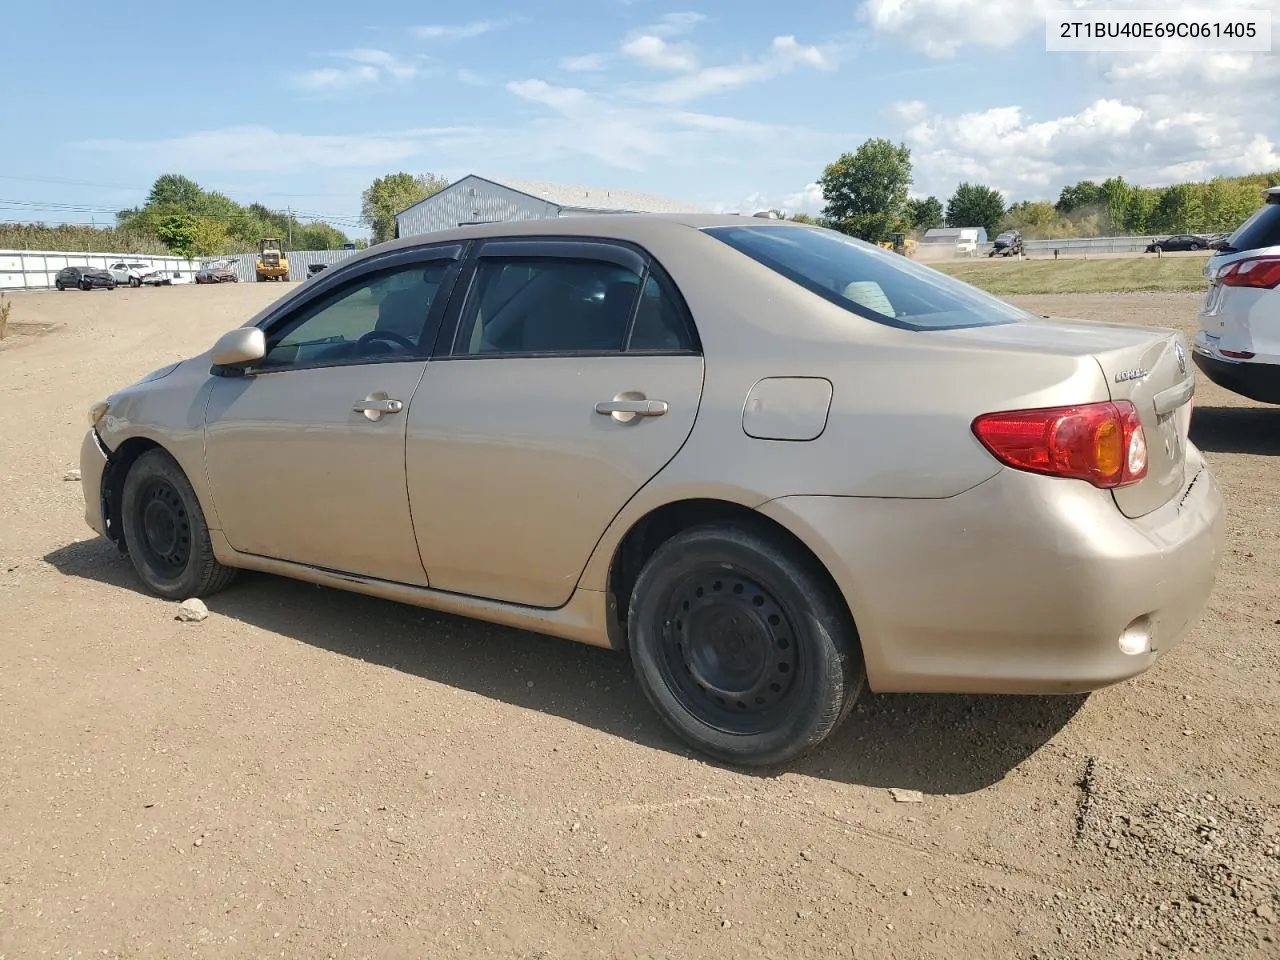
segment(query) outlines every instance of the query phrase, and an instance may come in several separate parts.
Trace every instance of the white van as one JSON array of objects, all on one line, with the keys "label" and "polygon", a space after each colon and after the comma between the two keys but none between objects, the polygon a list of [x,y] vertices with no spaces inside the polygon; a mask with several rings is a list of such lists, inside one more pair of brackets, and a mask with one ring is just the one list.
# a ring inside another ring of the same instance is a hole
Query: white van
[{"label": "white van", "polygon": [[951,245],[957,255],[973,255],[979,247],[987,243],[987,233],[985,228],[978,227],[974,228],[936,228],[926,231],[921,244],[933,246]]}]

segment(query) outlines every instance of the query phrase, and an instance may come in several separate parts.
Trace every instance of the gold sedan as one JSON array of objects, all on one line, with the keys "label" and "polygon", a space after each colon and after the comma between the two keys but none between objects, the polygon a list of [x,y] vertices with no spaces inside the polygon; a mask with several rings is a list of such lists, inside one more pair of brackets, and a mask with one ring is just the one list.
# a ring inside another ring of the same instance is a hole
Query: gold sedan
[{"label": "gold sedan", "polygon": [[1188,435],[1194,379],[1181,336],[1166,330],[1043,320],[901,256],[822,228],[734,216],[608,216],[478,225],[381,244],[330,268],[222,337],[208,352],[158,371],[94,406],[81,454],[88,524],[127,550],[145,586],[167,599],[207,595],[229,586],[237,569],[264,571],[626,651],[654,708],[689,744],[741,765],[784,763],[827,738],[863,690],[1031,693],[1088,691],[1139,674],[1181,639],[1205,605],[1224,535],[1220,489]]}]

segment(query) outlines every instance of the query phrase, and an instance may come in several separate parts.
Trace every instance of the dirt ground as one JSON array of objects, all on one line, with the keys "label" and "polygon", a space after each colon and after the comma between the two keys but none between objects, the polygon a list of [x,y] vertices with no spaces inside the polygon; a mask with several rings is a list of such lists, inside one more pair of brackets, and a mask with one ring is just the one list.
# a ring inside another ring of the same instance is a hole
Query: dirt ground
[{"label": "dirt ground", "polygon": [[[620,655],[266,576],[247,576],[209,602],[213,615],[200,625],[175,622],[175,605],[139,593],[130,565],[83,524],[81,486],[63,475],[76,465],[88,405],[164,363],[197,352],[283,290],[274,284],[14,295],[14,335],[0,347],[0,893],[0,958],[674,957],[1041,958],[1172,956],[1280,957],[1280,784],[1275,761],[1280,715],[1280,409],[1255,407],[1200,380],[1193,431],[1221,480],[1230,510],[1228,547],[1209,609],[1184,643],[1144,677],[1081,699],[869,695],[829,745],[789,770],[756,776],[707,763],[687,752],[650,712]],[[1194,328],[1195,294],[1022,298],[1037,312]],[[889,788],[922,790],[922,803],[895,802]]]}]

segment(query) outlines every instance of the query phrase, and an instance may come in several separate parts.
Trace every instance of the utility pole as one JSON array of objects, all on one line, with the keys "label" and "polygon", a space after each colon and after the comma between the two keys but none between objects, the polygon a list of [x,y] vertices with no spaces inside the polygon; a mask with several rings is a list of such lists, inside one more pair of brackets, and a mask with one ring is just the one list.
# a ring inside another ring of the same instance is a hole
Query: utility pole
[{"label": "utility pole", "polygon": [[292,250],[292,223],[293,217],[290,205],[287,208],[287,234],[288,238],[287,243],[288,249]]}]

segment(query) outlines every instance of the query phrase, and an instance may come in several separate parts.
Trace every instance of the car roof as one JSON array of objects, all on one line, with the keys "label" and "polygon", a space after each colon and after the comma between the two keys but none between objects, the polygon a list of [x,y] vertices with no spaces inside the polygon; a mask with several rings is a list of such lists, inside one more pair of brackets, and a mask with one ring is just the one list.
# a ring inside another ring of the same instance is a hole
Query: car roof
[{"label": "car roof", "polygon": [[451,241],[479,240],[498,237],[582,237],[635,242],[643,246],[650,240],[688,231],[720,226],[792,226],[803,228],[804,224],[733,214],[684,214],[601,214],[531,220],[517,220],[468,225],[384,242],[370,247],[343,261],[344,266],[371,257],[398,250]]}]

